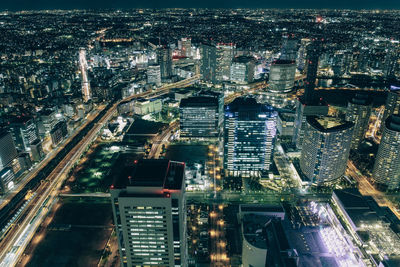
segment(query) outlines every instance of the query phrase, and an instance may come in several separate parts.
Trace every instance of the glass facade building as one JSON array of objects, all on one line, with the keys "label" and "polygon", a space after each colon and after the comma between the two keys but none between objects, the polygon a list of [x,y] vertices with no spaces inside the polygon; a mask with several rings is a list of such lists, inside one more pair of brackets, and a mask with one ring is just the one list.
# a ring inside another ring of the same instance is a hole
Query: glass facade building
[{"label": "glass facade building", "polygon": [[354,128],[352,140],[351,145],[351,149],[358,149],[358,148],[366,133],[372,108],[372,102],[371,98],[367,95],[363,94],[356,94],[348,103],[346,115],[346,120],[349,121],[354,122]]},{"label": "glass facade building", "polygon": [[321,184],[334,181],[344,175],[346,168],[350,150],[351,138],[352,138],[354,123],[345,121],[338,118],[307,116],[307,124],[304,135],[303,146],[300,159],[300,168],[304,175],[314,184]]},{"label": "glass facade building", "polygon": [[187,266],[186,247],[186,204],[184,194],[185,190],[184,163],[165,160],[142,160],[133,162],[133,166],[126,169],[126,173],[115,180],[110,190],[115,224],[121,260],[121,266],[127,267],[138,266]]},{"label": "glass facade building", "polygon": [[180,138],[195,138],[202,139],[219,138],[222,129],[223,119],[223,113],[224,101],[223,94],[212,92],[203,92],[196,96],[191,97],[184,99],[182,99],[180,103]]},{"label": "glass facade building", "polygon": [[396,190],[400,188],[400,121],[400,117],[397,113],[397,115],[392,115],[387,118],[384,124],[383,132],[381,140],[375,162],[372,176],[375,183],[378,188],[384,190]]},{"label": "glass facade building", "polygon": [[263,171],[269,170],[270,168],[276,135],[276,126],[277,112],[270,106],[257,103],[254,98],[237,98],[225,108],[225,122],[224,145],[224,168],[230,175],[239,176],[258,176]]}]

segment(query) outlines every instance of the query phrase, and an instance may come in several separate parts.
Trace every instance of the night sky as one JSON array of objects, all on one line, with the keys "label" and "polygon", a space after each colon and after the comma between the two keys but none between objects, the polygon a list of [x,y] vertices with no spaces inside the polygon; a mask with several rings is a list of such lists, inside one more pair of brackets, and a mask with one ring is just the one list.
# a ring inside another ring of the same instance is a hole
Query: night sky
[{"label": "night sky", "polygon": [[179,7],[186,8],[191,7],[196,8],[200,7],[219,8],[330,8],[353,9],[400,9],[400,0],[204,0],[200,1],[186,0],[0,0],[0,10],[26,10],[57,9],[88,9],[119,8],[123,9],[132,8],[156,8]]}]

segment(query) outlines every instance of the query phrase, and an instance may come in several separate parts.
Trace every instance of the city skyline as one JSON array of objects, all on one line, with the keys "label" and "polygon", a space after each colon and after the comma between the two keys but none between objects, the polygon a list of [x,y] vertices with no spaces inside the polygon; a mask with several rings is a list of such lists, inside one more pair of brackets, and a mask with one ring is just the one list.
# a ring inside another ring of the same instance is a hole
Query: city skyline
[{"label": "city skyline", "polygon": [[[78,2],[65,2],[66,10],[0,12],[0,267],[13,266],[68,267],[72,266],[123,267],[145,266],[276,267],[400,267],[400,11],[390,10],[205,8],[101,9],[106,3],[99,0],[95,9],[87,10],[70,9]],[[42,4],[50,8],[49,2],[43,1],[34,6],[40,10]],[[268,4],[254,1],[242,5]],[[177,2],[162,2],[171,7]],[[343,1],[333,5],[339,9]],[[118,6],[118,1],[106,4]],[[273,2],[282,6],[288,2]],[[212,2],[215,6],[226,2]]]},{"label": "city skyline", "polygon": [[277,2],[265,2],[258,0],[247,1],[246,3],[238,0],[231,1],[219,0],[215,1],[189,2],[181,0],[172,0],[166,1],[156,0],[139,2],[135,2],[123,0],[109,1],[99,0],[101,1],[88,0],[80,1],[74,0],[66,2],[59,0],[40,0],[33,2],[27,0],[11,1],[7,0],[0,4],[0,10],[20,11],[27,10],[51,10],[58,9],[62,10],[83,9],[88,9],[92,10],[101,9],[121,9],[144,8],[233,8],[241,8],[258,9],[262,8],[269,9],[286,9],[290,8],[299,9],[344,9],[363,10],[361,9],[371,10],[375,9],[382,10],[396,10],[400,9],[400,3],[395,0],[376,1],[372,0],[363,1],[359,0],[353,0],[349,1],[341,0],[330,3],[324,1],[312,0],[304,0],[300,1],[289,0],[285,0]]}]

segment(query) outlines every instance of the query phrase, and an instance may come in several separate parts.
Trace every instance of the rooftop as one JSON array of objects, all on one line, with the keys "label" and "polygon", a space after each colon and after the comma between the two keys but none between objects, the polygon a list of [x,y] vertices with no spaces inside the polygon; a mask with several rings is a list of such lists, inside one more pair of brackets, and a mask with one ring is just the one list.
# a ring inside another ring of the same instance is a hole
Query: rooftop
[{"label": "rooftop", "polygon": [[138,161],[136,160],[133,162],[132,167],[128,168],[119,176],[118,176],[114,182],[113,188],[118,188],[120,189],[128,187],[154,187],[173,190],[180,190],[184,179],[184,172],[185,164],[181,162],[177,162],[164,159],[143,159]]},{"label": "rooftop", "polygon": [[350,100],[350,104],[351,103],[359,105],[367,105],[365,106],[372,104],[372,98],[367,94],[356,93],[354,97]]},{"label": "rooftop", "polygon": [[182,99],[180,103],[180,107],[200,106],[214,106],[218,105],[218,101],[217,98],[209,96],[193,96],[195,97],[191,97],[183,99]]},{"label": "rooftop", "polygon": [[391,129],[389,130],[400,132],[400,115],[390,115],[385,122],[385,124],[386,128]]},{"label": "rooftop", "polygon": [[354,122],[349,122],[339,118],[333,117],[322,116],[318,117],[314,116],[307,116],[307,122],[316,129],[322,132],[334,132],[338,131],[345,130],[354,126]]}]

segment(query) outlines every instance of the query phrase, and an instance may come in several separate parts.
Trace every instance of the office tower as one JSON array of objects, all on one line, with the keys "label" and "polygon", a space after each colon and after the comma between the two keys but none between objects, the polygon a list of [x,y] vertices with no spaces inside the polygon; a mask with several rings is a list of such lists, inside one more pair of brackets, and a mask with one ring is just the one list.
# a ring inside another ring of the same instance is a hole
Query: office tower
[{"label": "office tower", "polygon": [[191,38],[180,38],[182,39],[178,41],[178,49],[180,50],[181,54],[181,56],[187,57],[191,57]]},{"label": "office tower", "polygon": [[307,73],[305,83],[305,91],[304,95],[297,100],[296,105],[296,116],[294,128],[294,133],[292,141],[298,149],[301,149],[302,147],[303,138],[305,126],[306,116],[324,116],[328,114],[329,106],[321,100],[316,97],[314,92],[317,74],[318,64],[319,57],[321,53],[321,40],[315,38],[307,47],[307,54],[306,71]]},{"label": "office tower", "polygon": [[281,94],[290,92],[293,89],[296,69],[295,61],[283,60],[275,60],[271,65],[268,84],[269,84],[268,90],[271,92]]},{"label": "office tower", "polygon": [[364,137],[367,130],[370,116],[372,108],[372,99],[368,95],[364,94],[356,93],[355,95],[348,103],[346,115],[346,120],[355,123],[354,128],[353,135],[351,143],[351,149],[358,149],[359,146]]},{"label": "office tower", "polygon": [[277,108],[282,108],[287,105],[287,101],[288,93],[293,89],[296,69],[295,61],[283,60],[278,59],[271,64],[267,91],[265,94],[268,100],[268,103]]},{"label": "office tower", "polygon": [[135,266],[187,266],[186,251],[186,211],[185,190],[184,163],[165,160],[149,160],[134,161],[132,168],[127,168],[125,173],[116,179],[110,189],[114,219],[117,235],[122,266],[130,267]]},{"label": "office tower", "polygon": [[352,67],[353,57],[352,53],[349,51],[344,50],[340,50],[335,52],[333,59],[332,68],[335,76],[342,77],[340,76],[348,75],[350,72]]},{"label": "office tower", "polygon": [[8,167],[1,170],[0,171],[0,193],[3,194],[13,189],[14,188],[14,184],[15,176],[13,171],[12,168]]},{"label": "office tower", "polygon": [[298,49],[297,46],[297,40],[295,39],[293,34],[288,34],[290,35],[284,35],[282,38],[282,45],[281,54],[279,59],[283,60],[292,61],[296,61]]},{"label": "office tower", "polygon": [[315,102],[311,105],[306,104],[304,98],[302,97],[296,100],[296,110],[294,124],[294,129],[293,133],[292,142],[296,147],[297,149],[301,149],[303,141],[305,128],[306,128],[306,116],[326,116],[329,110],[329,106],[321,99]]},{"label": "office tower", "polygon": [[80,69],[82,77],[82,95],[84,102],[88,102],[91,99],[92,95],[91,91],[90,84],[88,77],[87,71],[88,67],[86,56],[86,52],[85,48],[81,48],[79,51],[79,57]]},{"label": "office tower", "polygon": [[157,64],[160,65],[160,69],[161,79],[165,79],[171,77],[172,75],[172,50],[169,46],[165,45],[162,45],[158,46],[156,51],[157,57]]},{"label": "office tower", "polygon": [[207,95],[204,94],[187,98],[181,100],[180,105],[180,137],[183,138],[210,139],[215,139],[219,137],[222,129],[223,117],[223,94],[222,94],[212,92]]},{"label": "office tower", "polygon": [[37,128],[33,118],[25,116],[18,116],[11,119],[9,124],[9,128],[14,140],[16,147],[20,150],[30,151],[30,146],[35,140],[39,139],[38,134]]},{"label": "office tower", "polygon": [[254,78],[255,66],[255,62],[254,57],[248,56],[238,56],[240,57],[235,57],[232,62],[230,72],[230,80],[233,82],[238,83],[242,83],[244,84],[253,82]]},{"label": "office tower", "polygon": [[157,87],[161,86],[161,74],[160,65],[150,65],[152,66],[148,66],[147,73],[147,83],[156,85]]},{"label": "office tower", "polygon": [[384,58],[383,72],[386,78],[389,78],[394,76],[396,68],[398,64],[397,62],[399,58],[398,53],[399,53],[399,49],[397,44],[397,48],[395,43],[390,42],[387,47],[386,51],[385,60]]},{"label": "office tower", "polygon": [[230,69],[234,53],[235,45],[231,43],[227,44],[223,43],[220,43],[216,45],[216,81],[220,82],[227,81],[230,79]]},{"label": "office tower", "polygon": [[16,149],[15,146],[14,141],[11,134],[10,133],[0,129],[0,171],[4,168],[12,166],[12,164],[13,160],[17,158],[18,154]]},{"label": "office tower", "polygon": [[53,146],[57,146],[68,134],[67,124],[65,121],[61,121],[57,123],[50,132],[50,134]]},{"label": "office tower", "polygon": [[269,170],[272,158],[276,133],[276,124],[277,112],[270,106],[257,103],[254,98],[246,98],[242,97],[236,99],[230,104],[226,106],[225,111],[224,154],[224,167],[229,175],[240,176],[258,176],[263,171]]},{"label": "office tower", "polygon": [[36,139],[30,146],[30,153],[33,161],[36,162],[40,161],[45,155],[45,153],[43,151],[42,142],[38,139]]},{"label": "office tower", "polygon": [[387,118],[384,123],[383,133],[376,158],[373,170],[372,176],[375,183],[378,188],[382,190],[395,190],[400,188],[400,119],[400,115],[392,115]]},{"label": "office tower", "polygon": [[305,130],[304,137],[303,146],[300,159],[300,167],[305,176],[314,184],[321,184],[334,181],[344,175],[350,150],[351,140],[353,132],[354,123],[345,121],[338,118],[328,117],[323,117],[307,116],[307,126]]},{"label": "office tower", "polygon": [[306,104],[311,104],[315,102],[315,100],[314,91],[316,82],[318,66],[319,57],[321,53],[321,40],[317,39],[316,39],[312,41],[312,42],[307,48],[307,56],[306,71],[307,73],[305,83],[305,90],[304,99]]},{"label": "office tower", "polygon": [[297,67],[300,72],[304,71],[306,67],[307,50],[307,46],[311,43],[311,40],[309,39],[304,38],[302,39],[301,40],[300,47],[298,51],[297,58]]},{"label": "office tower", "polygon": [[201,47],[201,64],[200,71],[203,80],[208,82],[215,83],[216,79],[216,47],[212,44],[202,44]]},{"label": "office tower", "polygon": [[399,114],[400,108],[400,84],[395,84],[397,85],[391,85],[389,91],[387,95],[384,112],[381,122],[381,129],[383,129],[385,120],[391,115],[394,114]]},{"label": "office tower", "polygon": [[56,110],[46,109],[40,112],[39,115],[38,126],[37,124],[38,131],[41,136],[44,136],[52,130],[50,129],[53,129],[57,122],[56,114]]}]

